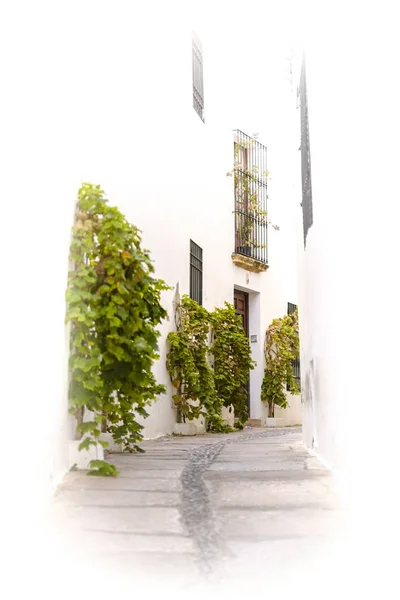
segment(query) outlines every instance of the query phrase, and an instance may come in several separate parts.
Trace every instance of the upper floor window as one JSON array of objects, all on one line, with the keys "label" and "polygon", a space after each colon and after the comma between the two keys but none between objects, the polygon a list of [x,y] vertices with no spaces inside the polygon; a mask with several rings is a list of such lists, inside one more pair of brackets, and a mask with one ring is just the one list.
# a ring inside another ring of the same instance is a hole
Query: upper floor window
[{"label": "upper floor window", "polygon": [[267,148],[255,139],[236,129],[234,133],[234,180],[235,202],[234,208],[235,218],[235,240],[234,253],[247,256],[261,263],[268,264],[267,241],[267,175]]},{"label": "upper floor window", "polygon": [[301,72],[299,92],[300,100],[301,128],[301,160],[302,182],[302,200],[303,222],[304,246],[306,242],[308,231],[313,223],[312,189],[311,182],[311,170],[310,147],[309,130],[308,109],[305,62],[303,61]]},{"label": "upper floor window", "polygon": [[193,82],[193,107],[203,121],[205,121],[204,114],[204,95],[203,72],[203,60],[202,47],[201,43],[195,34],[193,32],[192,41],[192,60]]},{"label": "upper floor window", "polygon": [[190,240],[190,298],[196,301],[200,305],[202,305],[203,295],[203,249]]}]

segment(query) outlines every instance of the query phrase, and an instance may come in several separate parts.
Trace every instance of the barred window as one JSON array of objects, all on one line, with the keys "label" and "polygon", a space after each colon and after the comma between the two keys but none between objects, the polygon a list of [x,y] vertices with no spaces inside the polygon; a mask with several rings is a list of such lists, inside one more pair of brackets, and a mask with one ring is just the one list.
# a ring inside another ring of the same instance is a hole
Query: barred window
[{"label": "barred window", "polygon": [[[301,385],[300,365],[300,361],[301,360],[297,359],[293,361],[292,362],[293,375],[299,390]],[[293,313],[297,310],[297,305],[296,305],[292,303],[288,302],[287,313],[289,315]],[[290,392],[290,388],[289,384],[287,384],[286,389]]]},{"label": "barred window", "polygon": [[308,108],[305,61],[303,60],[301,72],[299,92],[300,100],[301,130],[301,143],[300,147],[301,151],[302,192],[303,229],[304,241],[304,246],[306,246],[306,241],[308,232],[313,223],[312,187],[311,184],[311,169],[310,146],[309,131]]},{"label": "barred window", "polygon": [[190,298],[196,301],[200,305],[202,305],[203,295],[203,250],[190,239]]},{"label": "barred window", "polygon": [[204,95],[203,72],[203,60],[202,47],[201,43],[195,34],[193,32],[192,41],[192,59],[193,81],[193,107],[202,120],[205,121],[204,114]]},{"label": "barred window", "polygon": [[255,137],[251,137],[239,130],[234,130],[234,158],[235,168],[234,173],[235,211],[235,234],[234,253],[244,255],[268,265],[267,238],[268,231],[267,226],[267,148],[259,142]]}]

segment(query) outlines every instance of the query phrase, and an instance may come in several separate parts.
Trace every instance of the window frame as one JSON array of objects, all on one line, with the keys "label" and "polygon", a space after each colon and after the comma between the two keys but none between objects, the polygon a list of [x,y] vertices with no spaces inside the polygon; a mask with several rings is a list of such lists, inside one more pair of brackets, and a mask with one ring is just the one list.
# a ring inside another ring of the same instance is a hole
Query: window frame
[{"label": "window frame", "polygon": [[[292,361],[292,365],[293,375],[300,390],[301,384],[301,371],[300,358],[299,358]],[[298,306],[295,304],[288,302],[287,305],[287,313],[288,315],[292,314],[297,310]],[[290,393],[291,391],[289,384],[286,384],[286,391]]]},{"label": "window frame", "polygon": [[201,306],[203,305],[203,249],[190,238],[190,256],[189,265],[190,273],[189,282],[190,298],[195,301]]},{"label": "window frame", "polygon": [[192,85],[193,107],[195,111],[199,116],[203,122],[205,122],[204,84],[204,67],[202,45],[197,35],[193,31],[192,36]]},{"label": "window frame", "polygon": [[301,70],[299,90],[300,106],[301,136],[300,148],[301,152],[302,201],[303,223],[304,249],[306,246],[308,233],[313,224],[313,208],[312,193],[311,170],[311,160],[310,143],[309,126],[308,103],[306,76],[306,68],[304,57]]}]

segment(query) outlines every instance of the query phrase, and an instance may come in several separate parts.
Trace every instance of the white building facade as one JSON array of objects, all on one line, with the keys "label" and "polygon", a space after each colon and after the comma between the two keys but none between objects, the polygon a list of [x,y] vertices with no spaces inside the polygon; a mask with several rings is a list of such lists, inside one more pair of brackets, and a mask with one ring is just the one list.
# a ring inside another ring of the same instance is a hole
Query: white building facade
[{"label": "white building facade", "polygon": [[[400,132],[398,79],[395,75],[399,41],[392,31],[389,15],[365,10],[362,29],[353,37],[359,13],[350,9],[343,22],[339,13],[329,27],[309,36],[305,43],[306,78],[301,81],[299,59],[296,73],[303,100],[303,149],[304,173],[310,175],[310,182],[303,178],[304,238],[299,248],[299,310],[304,413],[303,430],[305,444],[322,458],[335,474],[343,496],[357,507],[355,513],[371,522],[379,512],[379,531],[392,530],[396,516],[389,510],[396,495],[392,487],[392,474],[396,461],[396,430],[399,420],[398,392],[392,376],[397,372],[397,349],[399,326],[392,303],[397,296],[398,179],[396,166],[399,158],[398,140]],[[308,110],[308,141],[306,137],[306,106]]]},{"label": "white building facade", "polygon": [[[178,24],[161,7],[156,22],[150,9],[141,9],[140,20],[132,21],[128,10],[97,5],[95,15],[83,6],[66,14],[49,29],[41,26],[33,41],[27,22],[20,27],[20,33],[33,43],[29,58],[19,53],[15,40],[8,41],[16,56],[16,70],[9,74],[13,92],[9,100],[6,134],[10,198],[16,201],[9,207],[11,219],[21,222],[20,197],[24,197],[23,235],[32,266],[19,288],[26,341],[23,378],[16,364],[11,367],[14,381],[19,380],[18,395],[30,405],[26,434],[35,431],[35,459],[41,480],[36,498],[39,506],[70,466],[67,446],[74,435],[74,421],[68,413],[68,331],[64,324],[69,245],[77,191],[82,181],[100,184],[109,199],[143,232],[143,245],[150,250],[157,274],[175,289],[162,295],[169,317],[161,326],[160,359],[153,367],[158,381],[166,385],[169,392],[151,406],[142,432],[147,439],[172,433],[177,419],[166,365],[166,336],[174,326],[173,301],[177,285],[181,294],[195,294],[190,253],[201,256],[201,302],[209,311],[228,302],[244,303],[252,354],[257,363],[250,380],[250,417],[264,423],[268,412],[259,398],[264,369],[264,334],[272,319],[287,314],[288,303],[297,305],[298,198],[295,181],[298,175],[295,118],[291,106],[293,95],[284,51],[277,52],[267,76],[253,90],[239,74],[246,65],[252,79],[259,77],[260,63],[238,58],[231,69],[224,69],[227,54],[234,51],[234,45],[221,48],[219,35],[182,14]],[[270,219],[280,227],[262,232],[268,248],[257,250],[257,261],[252,260],[236,233],[234,181],[226,174],[233,168],[235,129],[250,137],[257,130],[260,153],[271,176],[267,188]],[[290,397],[287,411],[276,410],[289,426],[301,423],[300,396]],[[33,290],[29,311],[22,301],[24,290]],[[11,326],[6,335],[17,353],[19,347]],[[18,15],[8,14],[10,31],[16,26]],[[262,45],[253,51],[261,57],[269,50]],[[197,44],[193,51],[193,25]],[[23,73],[23,79],[14,78],[15,72]]]}]

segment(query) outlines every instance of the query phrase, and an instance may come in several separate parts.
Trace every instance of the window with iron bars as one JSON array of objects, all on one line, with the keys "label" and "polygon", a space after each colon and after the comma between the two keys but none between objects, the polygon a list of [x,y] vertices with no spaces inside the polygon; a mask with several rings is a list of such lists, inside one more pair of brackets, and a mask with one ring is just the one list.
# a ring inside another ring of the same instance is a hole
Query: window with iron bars
[{"label": "window with iron bars", "polygon": [[267,243],[267,148],[256,140],[239,130],[234,130],[234,174],[235,204],[234,208],[235,220],[235,242],[234,249],[235,253],[241,254],[267,264],[268,260]]},{"label": "window with iron bars", "polygon": [[306,246],[306,241],[308,232],[313,223],[312,187],[311,182],[311,169],[310,146],[309,130],[308,109],[305,62],[303,58],[303,62],[301,71],[299,91],[300,103],[301,127],[301,143],[300,147],[301,151],[302,192],[303,229],[304,241],[304,246]]},{"label": "window with iron bars", "polygon": [[200,305],[202,305],[203,295],[203,249],[190,240],[190,298],[196,301]]},{"label": "window with iron bars", "polygon": [[204,112],[204,95],[203,72],[203,61],[202,46],[200,41],[193,32],[192,41],[192,60],[193,82],[193,107],[202,120],[205,121]]},{"label": "window with iron bars", "polygon": [[[300,365],[300,361],[299,359],[295,359],[292,363],[293,375],[298,388],[300,389],[301,385]],[[289,315],[293,313],[297,310],[297,305],[288,302],[287,313]],[[287,384],[286,389],[290,392],[291,390],[289,384]]]}]

